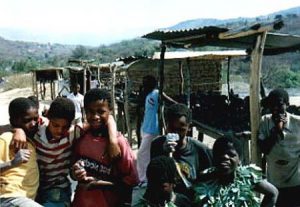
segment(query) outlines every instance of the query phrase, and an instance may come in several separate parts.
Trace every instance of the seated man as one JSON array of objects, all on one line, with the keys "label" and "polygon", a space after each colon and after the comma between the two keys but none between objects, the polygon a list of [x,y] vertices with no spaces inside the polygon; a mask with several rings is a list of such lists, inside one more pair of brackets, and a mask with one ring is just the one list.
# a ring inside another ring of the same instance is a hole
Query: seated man
[{"label": "seated man", "polygon": [[39,207],[41,206],[34,201],[36,195],[39,183],[39,172],[36,157],[35,147],[30,140],[37,131],[38,113],[36,104],[27,98],[17,98],[10,102],[9,109],[10,122],[13,128],[22,128],[28,138],[27,145],[29,149],[21,149],[16,152],[15,149],[11,148],[10,144],[12,140],[13,134],[8,131],[0,136],[0,202],[2,207],[20,206],[25,207]]},{"label": "seated man", "polygon": [[168,136],[162,136],[154,139],[151,145],[151,158],[162,155],[172,156],[176,162],[178,172],[181,178],[181,182],[176,184],[175,192],[181,193],[187,196],[191,199],[193,198],[193,192],[191,188],[194,183],[198,180],[200,175],[200,171],[204,170],[212,165],[211,150],[197,140],[191,137],[187,137],[187,134],[191,120],[191,116],[189,110],[186,105],[180,104],[174,104],[167,110],[166,117],[167,129],[167,133],[174,133],[179,135],[178,140],[167,139]]},{"label": "seated man", "polygon": [[138,200],[136,204],[133,205],[133,207],[144,207],[151,206],[155,207],[162,206],[171,206],[186,207],[190,207],[191,203],[189,199],[185,196],[174,192],[175,182],[177,175],[176,165],[173,159],[169,157],[165,156],[159,156],[152,159],[148,165],[146,173],[148,182],[146,191],[143,196],[143,197]]}]

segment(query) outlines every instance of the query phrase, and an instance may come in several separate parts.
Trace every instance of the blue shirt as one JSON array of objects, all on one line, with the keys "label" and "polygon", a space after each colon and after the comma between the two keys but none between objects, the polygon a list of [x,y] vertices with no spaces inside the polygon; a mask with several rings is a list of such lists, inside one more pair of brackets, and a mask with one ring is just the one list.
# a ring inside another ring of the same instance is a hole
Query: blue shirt
[{"label": "blue shirt", "polygon": [[159,134],[158,117],[158,96],[159,94],[157,89],[155,89],[147,95],[145,102],[145,109],[144,118],[142,126],[142,130],[145,134],[146,133],[154,135],[158,135]]}]

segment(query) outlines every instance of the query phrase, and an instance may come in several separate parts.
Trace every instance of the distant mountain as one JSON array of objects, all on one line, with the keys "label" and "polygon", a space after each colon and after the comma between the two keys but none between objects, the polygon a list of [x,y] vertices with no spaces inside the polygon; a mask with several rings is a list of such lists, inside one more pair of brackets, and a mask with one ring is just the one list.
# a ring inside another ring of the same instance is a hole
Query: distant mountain
[{"label": "distant mountain", "polygon": [[300,7],[296,7],[289,9],[280,11],[264,16],[260,16],[253,18],[247,18],[243,17],[228,19],[223,20],[210,18],[208,19],[196,19],[184,21],[177,24],[173,26],[165,28],[162,28],[162,30],[180,30],[196,28],[207,26],[226,26],[224,27],[232,26],[236,26],[242,24],[240,23],[248,24],[255,21],[260,20],[258,21],[274,19],[276,16],[281,15],[284,17],[291,17],[300,16]]},{"label": "distant mountain", "polygon": [[[51,43],[45,44],[33,42],[15,41],[10,41],[0,36],[0,70],[9,70],[14,68],[15,62],[27,60],[34,60],[39,66],[48,65],[64,66],[62,65],[66,63],[67,58],[71,56],[76,48],[78,49],[75,45],[53,44]],[[241,17],[232,19],[221,20],[217,19],[196,19],[184,21],[170,27],[163,29],[176,30],[201,27],[211,25],[228,27],[230,28],[242,26],[258,21],[271,20],[275,18],[283,18],[285,26],[278,32],[292,34],[296,34],[300,35],[300,7],[291,8],[291,9],[275,12],[265,16],[261,16],[253,18],[245,18]],[[151,56],[153,52],[159,50],[159,43],[156,41],[151,41],[147,39],[136,38],[131,40],[123,41],[109,45],[104,45],[97,47],[92,47],[84,46],[85,50],[78,50],[79,54],[84,54],[84,58],[91,58],[95,59],[99,62],[106,62],[113,61],[117,58],[123,56],[143,56],[141,55]]]},{"label": "distant mountain", "polygon": [[0,59],[13,60],[18,60],[23,59],[28,57],[35,58],[39,59],[51,56],[62,55],[66,55],[71,53],[71,51],[76,47],[71,45],[53,44],[47,43],[49,44],[42,44],[34,42],[14,41],[7,40],[1,37],[0,38]]}]

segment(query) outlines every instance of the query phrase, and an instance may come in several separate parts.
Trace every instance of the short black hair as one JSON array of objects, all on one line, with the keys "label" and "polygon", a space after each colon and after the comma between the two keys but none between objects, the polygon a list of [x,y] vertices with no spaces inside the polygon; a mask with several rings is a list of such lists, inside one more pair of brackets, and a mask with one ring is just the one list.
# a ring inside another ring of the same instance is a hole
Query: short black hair
[{"label": "short black hair", "polygon": [[243,156],[242,151],[242,146],[240,140],[234,137],[230,136],[223,136],[219,138],[215,141],[215,142],[213,146],[212,153],[213,151],[213,158],[214,158],[223,153],[227,151],[225,150],[228,150],[228,148],[233,148],[238,154],[241,161]]},{"label": "short black hair", "polygon": [[274,104],[277,104],[282,102],[286,104],[287,105],[289,105],[289,96],[287,92],[286,90],[285,92],[285,90],[281,88],[277,88],[277,89],[272,90],[269,94],[266,101],[267,106],[270,107],[274,106]]},{"label": "short black hair", "polygon": [[[31,108],[37,108],[36,104],[31,100],[27,98],[23,97],[19,97],[12,100],[9,105],[9,113],[10,119],[11,121],[15,119],[17,119],[25,115],[28,109],[29,110]],[[14,125],[12,122],[11,125]]]},{"label": "short black hair", "polygon": [[107,101],[109,105],[109,108],[112,109],[111,102],[111,95],[109,91],[105,89],[104,89],[95,88],[88,91],[87,92],[84,96],[84,105],[85,109],[90,103],[100,100]]},{"label": "short black hair", "polygon": [[147,176],[149,186],[150,185],[160,185],[163,183],[175,183],[175,179],[177,175],[177,172],[175,162],[172,158],[165,156],[157,156],[159,157],[154,157],[150,162],[147,168],[146,174]]},{"label": "short black hair", "polygon": [[39,102],[37,97],[33,95],[32,96],[28,96],[27,98],[34,102],[37,106],[38,108],[39,106]]},{"label": "short black hair", "polygon": [[47,116],[49,119],[54,118],[65,119],[70,123],[74,120],[75,116],[75,106],[72,100],[62,97],[57,97],[51,104],[49,109],[47,113]]},{"label": "short black hair", "polygon": [[188,123],[192,122],[191,121],[191,115],[190,111],[186,105],[177,103],[175,104],[173,104],[167,109],[165,117],[166,117],[166,121],[169,122],[173,120],[182,117],[180,116],[185,116],[187,120]]},{"label": "short black hair", "polygon": [[155,77],[151,75],[146,75],[148,76],[144,76],[143,79],[143,84],[146,85],[151,89],[152,89],[156,88],[157,84],[157,81]]}]

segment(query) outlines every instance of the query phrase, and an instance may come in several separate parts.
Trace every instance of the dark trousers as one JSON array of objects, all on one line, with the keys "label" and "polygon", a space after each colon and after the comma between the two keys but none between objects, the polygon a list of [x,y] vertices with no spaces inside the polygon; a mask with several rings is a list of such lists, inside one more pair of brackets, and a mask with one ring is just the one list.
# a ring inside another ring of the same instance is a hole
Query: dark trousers
[{"label": "dark trousers", "polygon": [[276,207],[300,207],[300,186],[295,186],[293,187],[281,188],[277,189],[279,190],[279,195],[277,200]]}]

